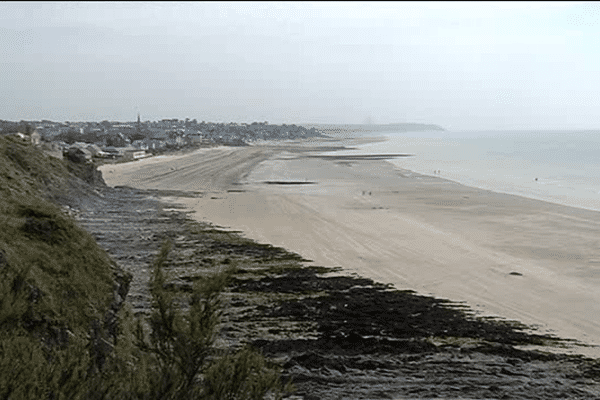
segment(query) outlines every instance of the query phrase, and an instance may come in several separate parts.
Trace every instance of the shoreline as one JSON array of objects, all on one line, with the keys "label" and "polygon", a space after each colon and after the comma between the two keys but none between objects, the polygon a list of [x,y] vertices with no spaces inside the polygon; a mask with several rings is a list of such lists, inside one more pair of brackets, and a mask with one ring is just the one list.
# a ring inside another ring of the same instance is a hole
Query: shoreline
[{"label": "shoreline", "polygon": [[[589,237],[577,250],[581,254],[568,254],[573,240],[556,249],[551,249],[564,234],[575,235],[572,224],[583,224],[581,214],[589,211],[546,203],[529,199],[477,189],[431,177],[399,172],[388,161],[331,161],[301,156],[306,151],[287,145],[288,149],[248,149],[237,153],[255,153],[228,176],[233,179],[228,183],[222,180],[215,185],[216,176],[211,171],[226,172],[232,161],[227,153],[217,154],[193,173],[174,182],[172,176],[146,183],[146,188],[196,190],[203,193],[202,198],[170,198],[194,211],[193,218],[243,231],[246,237],[285,248],[314,261],[313,265],[342,266],[346,272],[368,277],[377,281],[457,301],[464,301],[482,315],[495,315],[533,325],[564,338],[574,338],[584,343],[593,343],[600,329],[594,321],[589,322],[585,315],[596,315],[593,292],[587,296],[585,288],[597,278],[583,279],[569,261],[569,256],[581,264],[595,239]],[[122,167],[121,179],[137,184],[145,180],[138,167]],[[300,181],[304,179],[316,181],[315,185],[265,184],[266,181]],[[577,348],[570,351],[597,357],[598,351],[594,348]],[[543,227],[547,216],[559,229],[554,235]],[[179,158],[165,161],[165,167],[173,162],[184,168],[186,161]],[[599,231],[597,226],[586,226],[592,236]],[[588,254],[591,262],[600,260],[600,254]],[[521,245],[515,253],[512,244],[505,236]],[[193,178],[194,173],[205,180],[201,185]],[[574,312],[568,312],[564,307],[573,302]],[[537,245],[549,239],[550,243],[544,249]],[[536,236],[526,247],[527,234]],[[558,260],[551,261],[553,250]]]},{"label": "shoreline", "polygon": [[[518,323],[478,318],[460,304],[417,294],[412,291],[398,290],[363,277],[341,275],[333,269],[307,266],[301,257],[284,249],[260,244],[214,226],[193,221],[184,207],[164,203],[162,199],[169,196],[194,197],[188,192],[181,192],[124,188],[104,189],[102,198],[80,204],[77,218],[119,264],[134,275],[126,299],[135,314],[146,314],[150,310],[149,269],[162,241],[168,238],[175,244],[166,262],[173,280],[168,284],[182,300],[191,293],[193,281],[226,265],[235,267],[233,279],[221,295],[225,305],[215,350],[228,351],[248,343],[283,368],[283,380],[291,379],[297,390],[288,399],[399,398],[463,397],[468,398],[596,398],[599,392],[597,362],[593,360],[545,353],[547,343],[564,343],[547,336],[531,335]],[[541,345],[539,350],[521,350],[524,344]]]},{"label": "shoreline", "polygon": [[475,189],[501,194],[509,195],[542,202],[564,207],[579,209],[600,213],[600,208],[586,207],[582,205],[573,203],[566,203],[556,199],[548,198],[541,196],[537,196],[534,194],[530,194],[514,191],[498,190],[483,186],[472,185],[459,179],[454,179],[450,177],[405,169],[394,164],[393,165],[398,169],[420,175],[448,181],[456,184]]},{"label": "shoreline", "polygon": [[[590,211],[600,212],[600,203],[594,207],[585,206],[585,201],[580,198],[575,201],[571,200],[562,200],[551,194],[544,195],[544,194],[539,195],[534,193],[530,193],[523,191],[507,189],[503,190],[490,187],[490,185],[484,183],[479,185],[469,182],[470,178],[466,176],[460,177],[453,177],[441,174],[435,174],[417,169],[405,168],[399,165],[393,163],[398,169],[409,171],[416,174],[447,180],[467,187],[483,190],[491,191],[497,193],[506,194],[550,203],[567,207],[578,208]],[[378,141],[390,141],[390,136],[380,136]],[[362,149],[353,149],[357,155],[362,153]],[[544,179],[535,182],[539,184],[544,184]],[[372,153],[364,151],[365,154],[379,154],[377,153]]]}]

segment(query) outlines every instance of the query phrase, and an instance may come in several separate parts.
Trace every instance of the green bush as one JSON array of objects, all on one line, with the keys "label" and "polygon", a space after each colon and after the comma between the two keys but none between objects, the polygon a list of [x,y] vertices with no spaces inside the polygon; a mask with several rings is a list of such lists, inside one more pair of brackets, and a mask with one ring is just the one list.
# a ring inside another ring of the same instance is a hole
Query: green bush
[{"label": "green bush", "polygon": [[[166,289],[168,279],[164,271],[172,244],[168,241],[163,246],[154,263],[150,288],[153,299],[152,312],[147,319],[135,319],[129,306],[124,307],[119,313],[120,331],[113,343],[109,343],[92,329],[86,334],[79,331],[73,333],[65,326],[59,325],[40,314],[35,307],[40,295],[35,287],[30,283],[31,273],[28,268],[7,269],[6,255],[0,251],[0,268],[3,276],[0,282],[0,398],[13,399],[145,399],[260,399],[268,396],[278,398],[291,388],[281,383],[279,367],[266,361],[262,355],[248,347],[238,351],[219,355],[213,347],[222,308],[221,293],[228,284],[233,268],[228,269],[197,281],[186,312],[181,311],[180,303],[173,292]],[[109,355],[100,362],[97,355],[99,345],[107,346],[110,351],[102,352]],[[31,216],[44,220],[53,220],[50,216],[27,212]],[[60,340],[48,340],[51,332],[65,336]],[[44,327],[37,330],[31,328],[32,319]]]},{"label": "green bush", "polygon": [[156,367],[148,372],[154,377],[150,378],[152,398],[171,399],[260,399],[268,392],[278,395],[290,388],[281,385],[277,367],[266,362],[262,355],[247,348],[220,358],[213,356],[213,345],[222,307],[220,294],[227,284],[234,269],[230,268],[195,282],[193,295],[191,297],[189,311],[184,314],[179,311],[173,294],[165,289],[167,281],[163,271],[171,246],[171,242],[165,242],[154,264],[151,290],[153,297],[153,310],[149,322],[151,333],[147,334],[142,321],[138,321],[136,332],[136,347],[153,356]]},{"label": "green bush", "polygon": [[282,385],[279,371],[276,365],[268,363],[260,353],[250,347],[246,347],[235,353],[225,355],[215,360],[208,369],[205,376],[204,399],[211,400],[224,399],[239,400],[246,399],[259,400],[264,398],[267,393],[276,398],[281,398],[283,393],[291,391],[291,385]]}]

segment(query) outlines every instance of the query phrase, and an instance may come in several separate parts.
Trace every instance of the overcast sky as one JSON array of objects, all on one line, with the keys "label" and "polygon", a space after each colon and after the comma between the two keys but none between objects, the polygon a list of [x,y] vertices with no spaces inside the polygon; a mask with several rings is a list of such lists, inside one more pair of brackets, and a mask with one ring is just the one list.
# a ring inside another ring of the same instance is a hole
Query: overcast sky
[{"label": "overcast sky", "polygon": [[119,2],[113,3],[1,2],[0,13],[0,119],[73,121],[86,120],[135,120],[139,109],[143,120],[189,117],[207,121],[294,123],[308,122],[361,123],[370,117],[376,123],[409,122],[435,123],[452,130],[493,129],[600,129],[600,3],[539,2],[531,3],[468,2],[296,3],[165,3]]}]

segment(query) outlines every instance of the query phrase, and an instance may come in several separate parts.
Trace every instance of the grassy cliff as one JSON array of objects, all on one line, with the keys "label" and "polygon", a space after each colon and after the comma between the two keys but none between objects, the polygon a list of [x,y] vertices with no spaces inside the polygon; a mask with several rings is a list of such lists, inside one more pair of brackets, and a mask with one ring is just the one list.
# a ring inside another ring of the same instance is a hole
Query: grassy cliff
[{"label": "grassy cliff", "polygon": [[[71,331],[87,330],[92,321],[102,319],[110,307],[113,295],[114,273],[118,270],[103,250],[98,247],[92,237],[82,229],[56,204],[49,200],[53,195],[73,189],[73,182],[81,180],[70,172],[67,162],[51,158],[16,137],[0,137],[0,241],[2,285],[2,318],[11,318],[11,326],[27,329],[38,325],[43,320],[45,325],[60,325]],[[12,309],[7,316],[8,304],[12,304]],[[2,327],[7,327],[5,319]]]},{"label": "grassy cliff", "polygon": [[178,303],[166,289],[167,281],[162,272],[170,248],[167,242],[154,264],[150,285],[153,301],[149,318],[135,319],[125,302],[130,279],[97,244],[93,237],[76,223],[62,204],[73,204],[94,194],[104,182],[93,165],[53,159],[16,136],[0,136],[0,398],[15,399],[221,399],[260,399],[268,392],[279,394],[283,390],[277,368],[267,364],[260,354],[248,347],[219,357],[213,350],[221,303],[220,294],[228,281],[229,271],[198,281],[186,312],[181,311]]},{"label": "grassy cliff", "polygon": [[[73,173],[93,170],[93,166],[70,166],[68,162],[51,158],[16,136],[0,136],[0,389],[4,394],[45,396],[53,388],[58,391],[60,386],[68,385],[69,377],[52,373],[59,367],[66,371],[67,354],[60,354],[61,350],[72,349],[75,344],[95,346],[94,355],[102,358],[99,346],[114,328],[118,304],[119,280],[125,276],[85,230],[81,229],[69,215],[51,199],[70,196],[89,185]],[[52,362],[47,362],[51,356],[59,357]],[[61,361],[59,355],[66,358]]]}]

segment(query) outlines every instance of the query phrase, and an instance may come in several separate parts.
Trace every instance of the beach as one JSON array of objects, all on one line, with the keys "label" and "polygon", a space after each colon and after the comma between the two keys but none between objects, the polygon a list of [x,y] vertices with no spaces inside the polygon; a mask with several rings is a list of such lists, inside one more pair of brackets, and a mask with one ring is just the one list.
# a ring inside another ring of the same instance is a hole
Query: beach
[{"label": "beach", "polygon": [[[600,312],[600,213],[468,187],[439,178],[416,174],[379,159],[322,156],[319,151],[331,151],[332,147],[357,143],[351,141],[318,140],[310,142],[273,143],[256,146],[202,149],[190,154],[156,157],[130,163],[103,165],[100,169],[109,186],[129,186],[142,189],[178,190],[199,193],[198,197],[173,197],[165,199],[187,206],[195,219],[242,232],[246,237],[293,251],[317,265],[342,268],[343,273],[360,275],[402,289],[412,289],[419,293],[463,302],[481,315],[498,316],[536,327],[539,331],[593,345],[600,343],[600,323],[595,318]],[[598,357],[600,353],[596,347],[572,346],[562,351]]]}]

